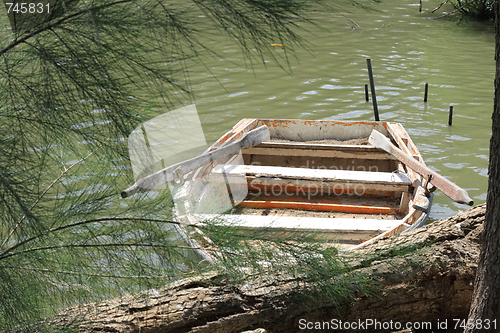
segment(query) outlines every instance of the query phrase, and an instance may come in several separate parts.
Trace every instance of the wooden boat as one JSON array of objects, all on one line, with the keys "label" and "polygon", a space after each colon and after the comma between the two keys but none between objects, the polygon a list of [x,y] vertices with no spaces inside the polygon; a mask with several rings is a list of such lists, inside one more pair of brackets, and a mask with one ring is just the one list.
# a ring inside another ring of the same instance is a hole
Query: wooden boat
[{"label": "wooden boat", "polygon": [[[234,226],[246,230],[265,230],[280,237],[299,232],[313,233],[346,249],[356,249],[378,238],[414,229],[423,225],[428,216],[433,198],[430,180],[411,169],[392,154],[370,144],[368,139],[374,130],[381,133],[407,156],[426,169],[422,156],[404,128],[399,123],[362,121],[243,119],[213,144],[199,158],[180,166],[174,166],[147,177],[153,185],[169,182],[174,202],[173,215],[178,223],[179,232],[193,245],[206,260],[213,260],[211,242],[196,226],[217,218],[217,224]],[[264,128],[268,139],[244,144],[240,154],[228,154],[230,148],[254,131]],[[121,195],[126,196],[147,187],[142,180]]]},{"label": "wooden boat", "polygon": [[[217,215],[218,220],[243,228],[269,228],[283,236],[288,232],[306,231],[315,232],[345,247],[359,246],[374,238],[398,233],[421,226],[428,216],[433,196],[423,187],[424,179],[384,151],[368,144],[368,138],[374,129],[388,136],[400,149],[423,163],[423,158],[405,130],[400,124],[384,122],[354,121],[243,119],[210,147],[211,151],[228,144],[251,130],[263,125],[269,127],[271,139],[255,146],[241,149],[243,163],[237,164],[227,157],[210,165],[209,172],[229,177],[244,177],[248,190],[245,198],[237,203],[232,214]],[[187,214],[179,207],[186,204],[178,196],[173,214],[181,224],[178,229],[192,242],[201,239],[194,228],[184,226],[202,222],[206,219],[215,218],[216,214]],[[198,175],[184,186],[193,188],[193,184],[200,184],[196,177],[203,177]],[[204,257],[211,260],[211,253],[201,250]],[[206,188],[197,190],[198,194],[211,190]],[[195,244],[197,248],[204,248],[199,244]]]}]

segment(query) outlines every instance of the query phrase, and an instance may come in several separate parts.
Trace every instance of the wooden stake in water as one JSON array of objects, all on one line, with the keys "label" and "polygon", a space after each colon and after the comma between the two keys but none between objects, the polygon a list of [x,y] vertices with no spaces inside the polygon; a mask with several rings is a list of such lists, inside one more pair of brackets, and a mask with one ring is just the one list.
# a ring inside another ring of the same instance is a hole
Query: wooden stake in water
[{"label": "wooden stake in water", "polygon": [[369,85],[365,84],[365,96],[366,102],[369,102],[369,97],[368,86]]},{"label": "wooden stake in water", "polygon": [[452,104],[451,106],[450,104],[449,114],[449,118],[448,125],[451,126],[452,124],[453,108]]},{"label": "wooden stake in water", "polygon": [[374,83],[372,68],[371,64],[371,60],[370,58],[366,58],[367,62],[368,72],[371,90],[373,106],[375,119],[377,121],[379,121],[378,107],[377,105],[375,88]]},{"label": "wooden stake in water", "polygon": [[422,0],[420,0],[419,12],[422,12]]},{"label": "wooden stake in water", "polygon": [[428,96],[428,83],[425,83],[424,99],[424,102],[427,102]]}]

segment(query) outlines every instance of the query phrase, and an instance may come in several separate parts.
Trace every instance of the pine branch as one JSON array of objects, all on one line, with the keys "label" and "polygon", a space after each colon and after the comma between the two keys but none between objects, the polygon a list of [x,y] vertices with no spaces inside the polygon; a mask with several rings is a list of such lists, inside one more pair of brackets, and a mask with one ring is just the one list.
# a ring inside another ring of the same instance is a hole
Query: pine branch
[{"label": "pine branch", "polygon": [[37,222],[39,222],[37,218],[29,208],[25,205],[24,201],[17,192],[7,179],[3,176],[2,172],[0,172],[0,179],[6,188],[11,192],[14,197],[16,201],[21,207],[25,214]]},{"label": "pine branch", "polygon": [[41,33],[60,25],[66,21],[70,19],[87,13],[93,10],[99,10],[116,5],[120,4],[125,3],[135,2],[135,0],[119,0],[121,1],[116,1],[112,3],[81,10],[71,14],[63,17],[52,23],[45,26],[41,27],[19,39],[17,39],[4,48],[5,49],[0,50],[0,57],[15,47],[40,34]]},{"label": "pine branch", "polygon": [[463,10],[465,5],[461,5],[463,6],[458,7],[452,11],[437,17],[433,18],[434,19],[439,19],[444,18],[453,14],[459,11]]},{"label": "pine branch", "polygon": [[[35,272],[52,273],[77,276],[95,277],[104,278],[127,279],[144,279],[148,280],[155,279],[165,279],[178,278],[178,275],[165,275],[151,276],[129,275],[124,275],[102,274],[96,274],[81,272],[68,271],[51,269],[41,268],[26,267],[20,266],[0,265],[0,268],[4,268],[17,269],[26,271],[31,272]],[[110,268],[108,267],[99,267],[102,268]]]},{"label": "pine branch", "polygon": [[441,2],[438,6],[431,11],[431,13],[433,13],[440,9],[442,6],[449,2],[449,0],[448,0]]},{"label": "pine branch", "polygon": [[190,246],[174,245],[155,244],[135,242],[133,243],[121,242],[123,243],[113,243],[91,244],[69,244],[37,247],[19,251],[17,252],[10,252],[6,254],[2,257],[0,259],[6,259],[11,257],[35,252],[39,252],[49,250],[68,249],[87,248],[91,248],[95,249],[100,248],[148,248],[171,249],[184,249],[195,250],[198,248]]},{"label": "pine branch", "polygon": [[[80,221],[50,229],[31,237],[25,239],[6,249],[0,253],[0,260],[11,256],[13,250],[18,248],[42,237],[60,231],[67,229],[90,224],[98,222],[113,221],[135,221],[152,222],[174,224],[181,225],[194,226],[198,226],[195,224],[186,224],[170,220],[152,219],[146,218],[124,217],[105,217],[103,218],[99,218],[82,221]],[[61,246],[64,247],[69,247],[67,246]]]}]

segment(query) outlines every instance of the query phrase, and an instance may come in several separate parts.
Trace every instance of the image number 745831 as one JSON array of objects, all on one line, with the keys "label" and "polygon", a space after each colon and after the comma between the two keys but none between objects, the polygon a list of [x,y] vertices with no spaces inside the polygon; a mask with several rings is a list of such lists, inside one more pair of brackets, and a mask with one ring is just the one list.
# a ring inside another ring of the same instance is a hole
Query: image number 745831
[{"label": "image number 745831", "polygon": [[50,13],[50,4],[48,3],[19,3],[15,2],[17,3],[5,3],[7,12],[9,14],[13,13],[30,14],[35,14]]}]

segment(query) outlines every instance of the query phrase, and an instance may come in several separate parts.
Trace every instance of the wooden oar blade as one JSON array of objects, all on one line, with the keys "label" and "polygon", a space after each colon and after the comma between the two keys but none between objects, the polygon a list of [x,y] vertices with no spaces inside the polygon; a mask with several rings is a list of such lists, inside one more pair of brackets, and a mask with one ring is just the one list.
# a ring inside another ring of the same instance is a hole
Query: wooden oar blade
[{"label": "wooden oar blade", "polygon": [[378,148],[382,149],[388,153],[392,155],[392,144],[388,138],[384,135],[376,130],[372,130],[372,132],[369,138],[369,143]]},{"label": "wooden oar blade", "polygon": [[425,177],[428,178],[432,176],[431,184],[435,186],[451,199],[458,203],[473,205],[473,201],[469,196],[466,190],[463,189],[454,183],[450,181],[404,152],[391,143],[389,139],[381,133],[375,130],[373,130],[369,138],[369,142],[374,146],[382,149],[416,172]]}]

